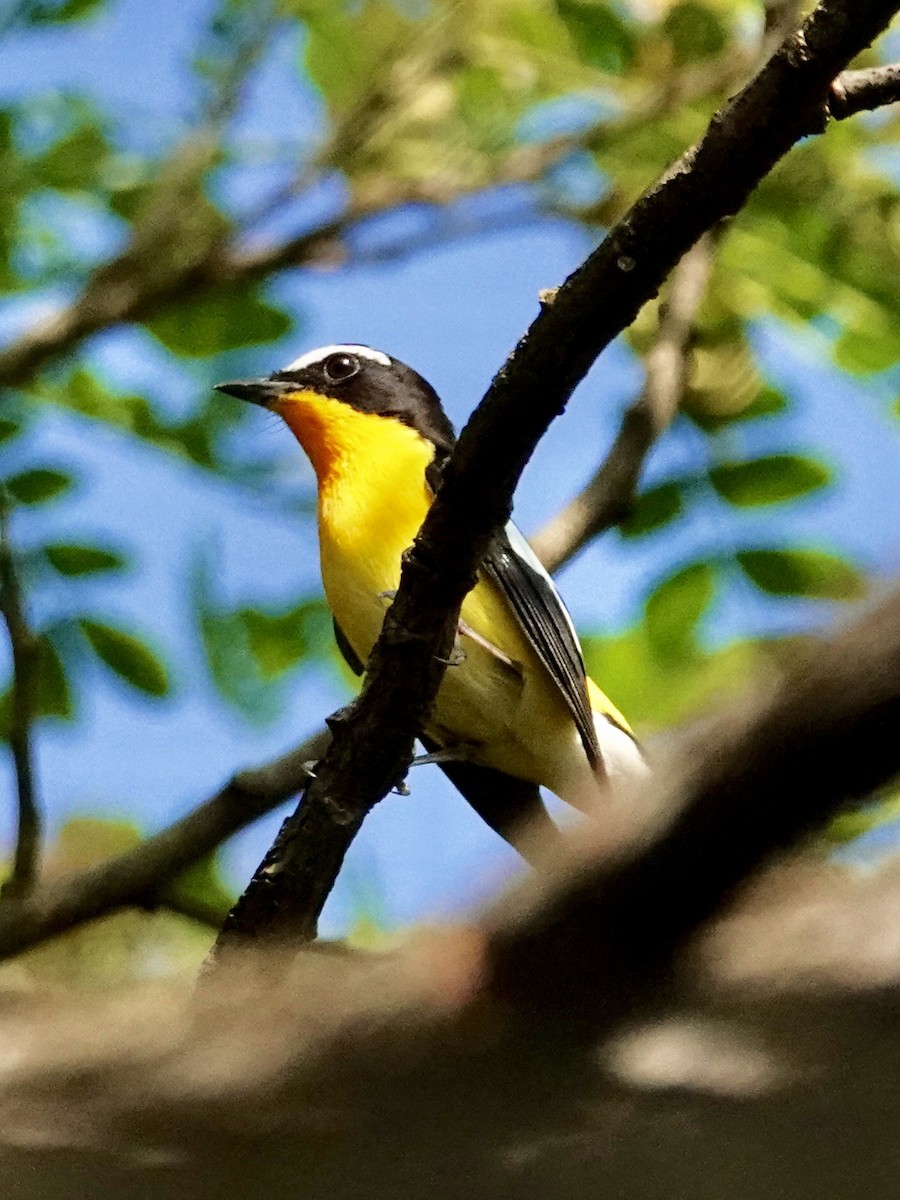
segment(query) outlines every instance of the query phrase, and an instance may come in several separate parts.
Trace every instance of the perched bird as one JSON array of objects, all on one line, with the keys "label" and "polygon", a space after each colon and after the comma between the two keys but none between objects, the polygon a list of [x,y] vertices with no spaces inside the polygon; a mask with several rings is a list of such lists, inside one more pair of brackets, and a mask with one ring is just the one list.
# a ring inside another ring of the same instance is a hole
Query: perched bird
[{"label": "perched bird", "polygon": [[[515,826],[528,817],[551,829],[537,786],[543,785],[576,808],[590,812],[606,780],[645,772],[644,761],[626,721],[586,674],[578,638],[557,589],[519,531],[511,524],[495,535],[474,587],[462,605],[453,665],[447,669],[422,740],[430,753],[480,815],[504,837],[516,844]],[[378,636],[389,600],[399,584],[402,552],[411,545],[432,500],[442,466],[454,444],[454,431],[433,388],[410,367],[382,352],[360,345],[331,345],[307,353],[267,378],[219,384],[217,390],[278,412],[305,450],[317,475],[321,573],[339,647],[353,669],[361,673]]]}]

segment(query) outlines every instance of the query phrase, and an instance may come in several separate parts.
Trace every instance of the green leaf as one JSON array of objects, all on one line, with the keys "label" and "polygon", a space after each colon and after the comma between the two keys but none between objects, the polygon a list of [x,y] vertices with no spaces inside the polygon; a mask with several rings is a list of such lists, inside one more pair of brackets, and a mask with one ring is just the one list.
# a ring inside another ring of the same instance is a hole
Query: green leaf
[{"label": "green leaf", "polygon": [[305,56],[308,72],[334,115],[346,113],[353,105],[383,84],[386,69],[409,43],[414,27],[395,5],[384,0],[369,0],[350,6],[327,1],[321,4],[305,6],[304,18],[307,30]]},{"label": "green leaf", "polygon": [[35,712],[37,716],[53,716],[70,720],[74,714],[73,702],[63,663],[57,650],[48,637],[39,638],[36,660],[37,680],[35,698]]},{"label": "green leaf", "polygon": [[765,660],[767,642],[741,641],[709,652],[697,645],[690,656],[664,660],[650,642],[645,621],[623,633],[603,638],[587,636],[583,640],[586,664],[590,674],[635,725],[645,731],[668,728],[692,719],[745,689],[748,675]]},{"label": "green leaf", "polygon": [[170,686],[166,669],[158,657],[140,640],[132,634],[111,625],[83,617],[78,623],[94,651],[103,663],[124,681],[137,690],[154,697],[164,697],[170,692]]},{"label": "green leaf", "polygon": [[73,481],[71,477],[63,472],[52,468],[34,468],[9,477],[3,483],[6,488],[18,502],[30,505],[44,503],[59,496],[71,488]]},{"label": "green leaf", "polygon": [[738,552],[736,558],[741,568],[756,587],[767,594],[779,596],[798,596],[821,599],[852,600],[861,598],[865,592],[864,581],[858,570],[843,558],[825,551],[804,549],[751,549]]},{"label": "green leaf", "polygon": [[7,419],[0,419],[0,443],[10,440],[19,434],[21,427],[20,423]]},{"label": "green leaf", "polygon": [[76,21],[92,16],[101,6],[104,0],[18,0],[15,12],[14,20],[15,26],[37,26],[60,22]]},{"label": "green leaf", "polygon": [[167,894],[174,896],[212,914],[220,914],[223,921],[234,901],[234,895],[224,882],[217,855],[211,855],[194,864],[167,889]]},{"label": "green leaf", "polygon": [[691,0],[686,0],[670,9],[662,26],[672,42],[676,61],[679,65],[712,57],[722,51],[727,41],[726,30],[710,7]]},{"label": "green leaf", "polygon": [[325,604],[320,599],[302,602],[286,611],[270,611],[259,608],[241,608],[236,615],[246,630],[247,644],[263,681],[274,680],[284,675],[317,652],[322,653],[322,644],[316,645],[315,627],[324,615],[328,633],[327,644],[330,648],[330,625]]},{"label": "green leaf", "polygon": [[64,543],[54,543],[44,547],[44,552],[48,560],[55,570],[66,576],[78,576],[114,570],[121,570],[127,565],[127,561],[121,554],[95,546]]},{"label": "green leaf", "polygon": [[672,480],[660,484],[646,490],[639,495],[633,511],[619,526],[620,533],[627,538],[638,538],[658,530],[676,519],[683,512],[683,488],[679,481]]},{"label": "green leaf", "polygon": [[788,402],[784,394],[769,385],[765,385],[759,391],[749,405],[732,412],[717,413],[704,411],[698,407],[688,413],[692,420],[707,432],[714,432],[733,424],[777,415],[787,410]]},{"label": "green leaf", "polygon": [[855,303],[849,304],[845,327],[834,343],[833,352],[834,360],[839,367],[854,374],[864,375],[885,370],[895,365],[900,357],[900,339],[897,332],[896,311],[893,294],[890,304],[880,304],[858,298]]},{"label": "green leaf", "polygon": [[[37,719],[45,717],[56,717],[67,720],[74,716],[74,708],[71,693],[63,664],[58,652],[48,637],[42,635],[37,642],[34,665],[34,700],[33,717]],[[11,709],[11,694],[8,688],[0,697],[0,738],[8,740]]]},{"label": "green leaf", "polygon": [[165,312],[147,322],[146,327],[166,348],[178,355],[205,357],[233,349],[277,340],[291,329],[291,319],[286,313],[245,290],[222,287],[168,308]]},{"label": "green leaf", "polygon": [[696,645],[697,626],[714,598],[716,587],[716,571],[709,562],[695,562],[681,569],[663,581],[646,600],[644,621],[649,642],[662,661],[669,662],[690,656]]},{"label": "green leaf", "polygon": [[109,147],[99,127],[94,124],[80,127],[53,145],[41,158],[34,161],[32,165],[37,181],[44,186],[63,191],[85,190],[96,187],[99,173],[109,154]]},{"label": "green leaf", "polygon": [[709,475],[711,483],[720,496],[735,507],[754,507],[786,502],[814,492],[824,487],[830,482],[831,472],[825,464],[806,456],[790,454],[777,454],[740,462],[722,463],[711,469]]},{"label": "green leaf", "polygon": [[621,74],[631,65],[634,54],[634,37],[628,26],[610,5],[596,0],[556,0],[556,7],[567,28],[579,57],[588,64],[606,72]]}]

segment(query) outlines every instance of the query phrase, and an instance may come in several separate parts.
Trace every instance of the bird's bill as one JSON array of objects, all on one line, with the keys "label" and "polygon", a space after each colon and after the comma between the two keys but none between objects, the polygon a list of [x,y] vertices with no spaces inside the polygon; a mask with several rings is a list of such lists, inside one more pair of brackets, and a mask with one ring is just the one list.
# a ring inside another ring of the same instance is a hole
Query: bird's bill
[{"label": "bird's bill", "polygon": [[215,390],[265,408],[271,407],[273,403],[283,396],[286,389],[284,382],[268,379],[256,379],[221,383],[214,386]]}]

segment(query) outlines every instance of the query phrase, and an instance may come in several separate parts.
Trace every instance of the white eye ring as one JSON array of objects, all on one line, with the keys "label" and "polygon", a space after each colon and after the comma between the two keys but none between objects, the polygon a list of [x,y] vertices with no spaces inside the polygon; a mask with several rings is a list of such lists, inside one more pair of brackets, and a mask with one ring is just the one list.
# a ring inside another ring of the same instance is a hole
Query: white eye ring
[{"label": "white eye ring", "polygon": [[361,366],[358,358],[346,352],[340,352],[331,355],[323,362],[323,370],[326,380],[332,383],[342,383],[359,373]]}]

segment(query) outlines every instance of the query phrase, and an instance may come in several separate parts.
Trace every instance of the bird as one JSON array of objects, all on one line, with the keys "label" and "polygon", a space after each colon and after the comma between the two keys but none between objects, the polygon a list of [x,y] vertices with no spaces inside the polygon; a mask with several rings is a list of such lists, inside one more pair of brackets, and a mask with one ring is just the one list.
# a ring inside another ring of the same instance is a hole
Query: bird
[{"label": "bird", "polygon": [[[557,831],[541,799],[541,785],[577,809],[593,814],[606,787],[646,774],[647,763],[625,718],[586,673],[579,639],[557,588],[519,530],[511,523],[496,531],[461,610],[454,653],[420,738],[428,753],[421,760],[437,762],[464,797],[491,827],[532,861],[541,838]],[[398,359],[363,344],[344,343],[312,349],[267,377],[217,384],[215,390],[278,413],[300,444],[315,470],[321,575],[338,646],[353,671],[362,674],[399,581],[402,554],[413,542],[439,485],[441,470],[455,444],[455,433],[435,390],[421,375]]]}]

